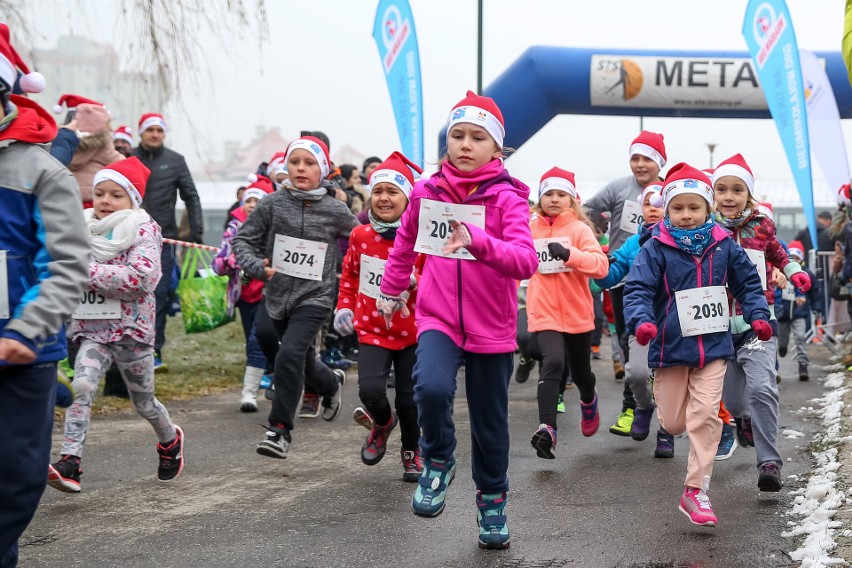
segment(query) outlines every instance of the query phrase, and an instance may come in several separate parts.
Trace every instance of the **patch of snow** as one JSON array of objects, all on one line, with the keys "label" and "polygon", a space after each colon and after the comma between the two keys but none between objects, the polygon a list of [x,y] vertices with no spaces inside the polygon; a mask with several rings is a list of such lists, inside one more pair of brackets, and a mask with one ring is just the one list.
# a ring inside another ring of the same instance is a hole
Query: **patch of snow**
[{"label": "patch of snow", "polygon": [[788,439],[794,439],[804,437],[804,433],[795,430],[789,429],[785,429],[781,432],[783,436]]}]

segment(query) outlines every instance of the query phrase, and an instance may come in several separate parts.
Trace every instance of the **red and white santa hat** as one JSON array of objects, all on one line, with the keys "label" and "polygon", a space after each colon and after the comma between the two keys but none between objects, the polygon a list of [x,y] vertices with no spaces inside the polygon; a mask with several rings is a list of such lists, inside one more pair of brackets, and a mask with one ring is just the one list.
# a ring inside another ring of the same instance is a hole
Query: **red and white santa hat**
[{"label": "red and white santa hat", "polygon": [[[12,45],[10,39],[10,32],[6,23],[0,23],[0,78],[7,86],[10,94],[18,79],[21,90],[25,93],[38,93],[43,91],[46,85],[46,81],[43,75],[37,72],[30,72],[27,66]],[[20,69],[21,75],[19,80],[18,73]]]},{"label": "red and white santa hat", "polygon": [[140,207],[145,194],[146,185],[151,171],[137,158],[133,156],[114,163],[98,171],[93,178],[93,188],[103,181],[113,181],[126,190],[136,208]]},{"label": "red and white santa hat", "polygon": [[304,136],[290,142],[286,151],[285,164],[289,162],[291,153],[295,150],[305,150],[311,153],[320,165],[321,171],[321,178],[324,179],[330,174],[330,162],[328,149],[325,143],[313,136]]},{"label": "red and white santa hat", "polygon": [[276,152],[269,161],[266,168],[267,176],[271,177],[280,171],[286,172],[286,152]]},{"label": "red and white santa hat", "polygon": [[787,247],[790,255],[801,259],[805,258],[804,246],[802,242],[795,240],[789,242]]},{"label": "red and white santa hat", "polygon": [[369,180],[371,188],[380,183],[389,183],[397,187],[409,199],[412,191],[415,180],[412,170],[419,175],[422,174],[422,170],[419,166],[412,162],[400,152],[395,151],[378,166],[370,175]]},{"label": "red and white santa hat", "polygon": [[629,158],[637,154],[647,157],[656,163],[661,170],[665,166],[667,159],[663,135],[659,133],[644,130],[632,141],[629,152]]},{"label": "red and white santa hat", "polygon": [[700,170],[685,163],[681,162],[672,167],[669,171],[663,183],[663,189],[660,195],[651,196],[651,203],[654,207],[663,208],[667,211],[670,201],[677,195],[692,193],[700,196],[708,202],[708,209],[712,210],[714,202],[713,191],[708,177]]},{"label": "red and white santa hat", "polygon": [[250,183],[244,191],[241,203],[242,206],[249,198],[256,198],[260,200],[274,192],[274,187],[272,181],[267,176],[259,176],[255,174],[252,174],[248,176]]},{"label": "red and white santa hat", "polygon": [[165,134],[168,130],[167,124],[162,115],[155,113],[146,113],[141,116],[138,125],[138,130],[140,135],[146,130],[151,127],[158,126],[163,129]]},{"label": "red and white santa hat", "polygon": [[120,139],[132,144],[134,143],[131,127],[125,125],[121,125],[114,131],[113,136],[113,140]]},{"label": "red and white santa hat", "polygon": [[53,112],[56,114],[61,114],[63,109],[63,104],[70,111],[75,109],[82,104],[88,104],[96,106],[105,107],[102,103],[82,96],[71,94],[64,94],[60,96],[57,104],[53,108]]},{"label": "red and white santa hat", "polygon": [[481,96],[469,90],[466,97],[453,107],[447,123],[447,136],[455,124],[468,123],[482,127],[494,140],[501,149],[505,136],[505,125],[502,113],[492,98]]},{"label": "red and white santa hat", "polygon": [[760,212],[774,223],[775,223],[775,216],[773,207],[771,203],[767,202],[762,202],[758,204],[757,209]]},{"label": "red and white santa hat", "polygon": [[553,190],[559,190],[567,193],[578,202],[581,201],[575,185],[575,177],[574,173],[557,167],[553,167],[541,176],[539,188],[539,200],[547,192]]},{"label": "red and white santa hat", "polygon": [[755,181],[754,176],[750,168],[741,154],[737,154],[725,160],[720,163],[713,172],[712,179],[713,187],[721,177],[728,176],[734,176],[740,178],[746,185],[750,194],[753,194]]},{"label": "red and white santa hat", "polygon": [[653,182],[646,186],[638,197],[637,200],[639,204],[644,206],[645,200],[650,193],[651,197],[650,205],[654,207],[659,207],[654,204],[654,196],[661,194],[663,189],[663,185],[659,182]]}]

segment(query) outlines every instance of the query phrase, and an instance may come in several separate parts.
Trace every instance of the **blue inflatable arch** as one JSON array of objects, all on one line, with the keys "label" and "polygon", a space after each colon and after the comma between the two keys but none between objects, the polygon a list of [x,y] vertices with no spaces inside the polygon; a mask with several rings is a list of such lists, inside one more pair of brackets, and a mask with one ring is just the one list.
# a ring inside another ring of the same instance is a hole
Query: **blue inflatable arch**
[{"label": "blue inflatable arch", "polygon": [[[713,51],[709,52],[586,49],[536,46],[529,49],[485,90],[485,95],[494,98],[503,113],[507,132],[505,146],[517,149],[556,116],[561,114],[719,118],[771,118],[748,52]],[[840,52],[815,52],[824,63],[842,118],[852,118],[852,90]],[[443,155],[446,133],[439,133],[439,155]]]}]

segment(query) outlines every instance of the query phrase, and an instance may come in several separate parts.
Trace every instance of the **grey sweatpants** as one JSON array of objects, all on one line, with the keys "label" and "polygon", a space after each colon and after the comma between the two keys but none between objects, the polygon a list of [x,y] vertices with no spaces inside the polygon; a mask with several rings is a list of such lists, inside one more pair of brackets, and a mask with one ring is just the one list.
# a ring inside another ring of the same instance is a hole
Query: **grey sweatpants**
[{"label": "grey sweatpants", "polygon": [[792,330],[794,342],[796,359],[798,364],[807,366],[809,361],[805,336],[806,334],[807,321],[803,317],[779,323],[779,347],[787,348]]},{"label": "grey sweatpants", "polygon": [[80,457],[90,422],[91,409],[100,381],[114,360],[128,388],[131,402],[138,414],[149,421],[155,430],[159,442],[165,445],[175,439],[176,432],[167,411],[154,395],[154,376],[153,347],[124,336],[120,341],[104,344],[87,339],[82,339],[75,362],[75,375],[72,383],[75,393],[75,401],[66,413],[63,443],[61,453]]},{"label": "grey sweatpants", "polygon": [[648,363],[648,354],[649,350],[648,346],[642,346],[636,340],[635,336],[631,334],[628,339],[629,359],[627,364],[625,364],[625,379],[633,394],[636,402],[636,408],[642,410],[648,409],[651,406],[653,399],[652,391],[650,385],[650,376],[651,372]]},{"label": "grey sweatpants", "polygon": [[777,448],[779,404],[779,394],[775,377],[775,364],[777,348],[777,338],[773,336],[769,341],[761,341],[750,331],[749,337],[736,352],[734,360],[728,363],[724,382],[723,399],[726,408],[736,417],[750,416],[751,420],[758,466],[769,461],[774,461],[780,466],[784,463]]}]

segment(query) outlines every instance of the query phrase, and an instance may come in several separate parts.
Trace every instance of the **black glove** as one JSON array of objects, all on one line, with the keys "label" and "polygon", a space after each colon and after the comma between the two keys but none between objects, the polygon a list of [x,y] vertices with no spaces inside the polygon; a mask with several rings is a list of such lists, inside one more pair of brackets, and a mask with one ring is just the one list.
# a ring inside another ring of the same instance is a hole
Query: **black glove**
[{"label": "black glove", "polygon": [[547,245],[549,253],[555,259],[562,260],[563,262],[567,262],[570,255],[570,251],[559,243],[552,242]]}]

